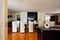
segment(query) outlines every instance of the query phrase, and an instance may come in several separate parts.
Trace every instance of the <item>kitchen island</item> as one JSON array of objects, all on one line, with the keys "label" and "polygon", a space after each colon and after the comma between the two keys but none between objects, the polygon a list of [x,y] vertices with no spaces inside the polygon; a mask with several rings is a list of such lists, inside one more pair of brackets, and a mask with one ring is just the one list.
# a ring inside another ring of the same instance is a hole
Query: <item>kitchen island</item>
[{"label": "kitchen island", "polygon": [[[51,27],[47,29],[43,27],[38,28],[38,34],[39,34],[38,37],[40,37],[41,36],[42,39],[41,40],[60,40],[60,28],[59,27]],[[40,40],[39,38],[38,40]],[[40,34],[41,34],[41,35]],[[39,35],[40,35],[40,36]]]}]

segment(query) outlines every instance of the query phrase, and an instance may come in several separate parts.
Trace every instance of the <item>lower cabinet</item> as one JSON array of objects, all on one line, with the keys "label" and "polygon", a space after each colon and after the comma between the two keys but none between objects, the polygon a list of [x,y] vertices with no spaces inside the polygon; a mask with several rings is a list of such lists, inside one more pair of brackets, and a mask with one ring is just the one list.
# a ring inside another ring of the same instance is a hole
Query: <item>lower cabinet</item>
[{"label": "lower cabinet", "polygon": [[43,31],[42,33],[43,39],[41,40],[60,40],[60,31]]},{"label": "lower cabinet", "polygon": [[37,27],[38,35],[38,40],[60,40],[60,30],[42,30],[38,28]]},{"label": "lower cabinet", "polygon": [[38,40],[42,40],[41,29],[37,28],[36,29],[38,34],[37,39]]},{"label": "lower cabinet", "polygon": [[60,40],[60,30],[58,31],[56,31],[56,40]]}]

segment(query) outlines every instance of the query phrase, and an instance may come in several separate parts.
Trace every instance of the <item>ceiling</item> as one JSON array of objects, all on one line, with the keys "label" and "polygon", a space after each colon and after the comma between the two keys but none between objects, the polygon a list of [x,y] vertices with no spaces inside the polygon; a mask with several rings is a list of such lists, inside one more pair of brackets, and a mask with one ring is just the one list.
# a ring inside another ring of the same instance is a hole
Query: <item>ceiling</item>
[{"label": "ceiling", "polygon": [[60,13],[60,0],[8,0],[8,6],[9,10],[22,11],[37,11],[50,13],[58,13],[56,12]]}]

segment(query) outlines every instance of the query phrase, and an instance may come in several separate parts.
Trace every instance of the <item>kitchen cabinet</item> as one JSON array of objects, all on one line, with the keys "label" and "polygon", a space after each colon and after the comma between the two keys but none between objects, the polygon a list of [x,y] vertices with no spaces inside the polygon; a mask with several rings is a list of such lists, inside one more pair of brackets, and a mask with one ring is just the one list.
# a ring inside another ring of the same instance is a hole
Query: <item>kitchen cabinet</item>
[{"label": "kitchen cabinet", "polygon": [[[39,28],[38,31],[38,40],[56,40],[60,40],[60,28],[47,28],[49,29],[43,28]],[[42,39],[40,39],[40,38],[41,38]]]},{"label": "kitchen cabinet", "polygon": [[43,31],[43,35],[41,36],[43,36],[43,40],[56,40],[56,38],[55,31]]}]

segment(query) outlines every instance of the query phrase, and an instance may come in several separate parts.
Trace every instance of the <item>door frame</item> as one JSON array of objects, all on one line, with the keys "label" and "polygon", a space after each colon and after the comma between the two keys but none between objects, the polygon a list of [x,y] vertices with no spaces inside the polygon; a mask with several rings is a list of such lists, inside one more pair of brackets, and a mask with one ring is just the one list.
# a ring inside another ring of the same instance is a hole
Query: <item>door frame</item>
[{"label": "door frame", "polygon": [[0,9],[1,7],[0,12],[0,17],[1,15],[0,20],[0,40],[8,40],[8,34],[7,36],[8,32],[8,0],[0,0],[0,7],[1,5]]}]

